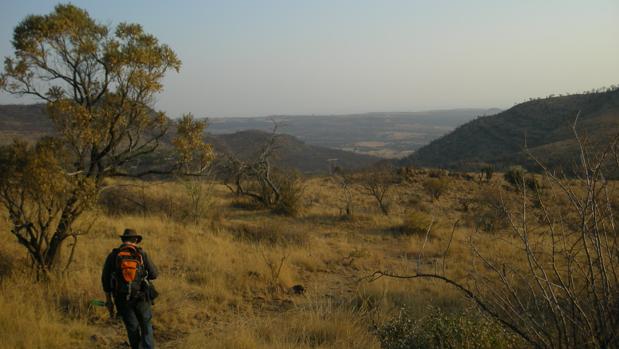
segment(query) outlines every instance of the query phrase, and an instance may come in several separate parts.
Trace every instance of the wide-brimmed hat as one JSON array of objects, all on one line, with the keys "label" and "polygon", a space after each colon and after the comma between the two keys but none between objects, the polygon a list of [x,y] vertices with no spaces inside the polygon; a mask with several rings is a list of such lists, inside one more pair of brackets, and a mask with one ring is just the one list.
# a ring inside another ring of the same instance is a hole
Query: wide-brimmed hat
[{"label": "wide-brimmed hat", "polygon": [[124,232],[123,235],[120,235],[120,238],[124,240],[124,239],[129,238],[137,238],[137,243],[141,242],[142,238],[142,236],[138,234],[137,233],[135,230],[127,228]]}]

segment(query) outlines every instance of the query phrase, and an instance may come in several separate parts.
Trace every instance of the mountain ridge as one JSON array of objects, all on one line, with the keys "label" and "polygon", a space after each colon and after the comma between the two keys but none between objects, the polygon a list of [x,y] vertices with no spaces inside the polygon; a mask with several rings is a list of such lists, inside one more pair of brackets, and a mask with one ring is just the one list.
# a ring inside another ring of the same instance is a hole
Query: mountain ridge
[{"label": "mountain ridge", "polygon": [[489,163],[503,169],[514,164],[521,164],[529,168],[537,167],[530,154],[552,167],[565,167],[576,160],[577,145],[572,128],[577,117],[576,130],[594,146],[601,146],[619,131],[619,90],[615,89],[604,92],[579,94],[531,100],[520,104],[495,115],[480,117],[458,127],[450,133],[431,142],[413,154],[399,161],[401,165],[448,168],[463,170],[475,170]]}]

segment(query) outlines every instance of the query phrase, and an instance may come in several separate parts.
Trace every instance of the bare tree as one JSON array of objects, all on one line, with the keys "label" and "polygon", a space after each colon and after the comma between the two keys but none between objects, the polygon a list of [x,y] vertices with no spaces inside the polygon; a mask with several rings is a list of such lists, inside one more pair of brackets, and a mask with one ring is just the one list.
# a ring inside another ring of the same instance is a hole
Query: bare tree
[{"label": "bare tree", "polygon": [[[257,153],[253,156],[251,161],[245,161],[240,159],[234,155],[230,154],[226,156],[226,163],[224,167],[224,183],[229,189],[238,195],[251,197],[262,204],[266,207],[272,207],[278,202],[281,196],[280,189],[273,177],[273,171],[272,160],[273,154],[277,147],[276,143],[277,137],[277,124],[274,124],[271,134],[267,140],[261,147]],[[250,187],[250,182],[258,186]]]},{"label": "bare tree", "polygon": [[392,169],[388,167],[381,167],[379,168],[372,169],[363,174],[363,175],[359,182],[360,187],[365,193],[375,199],[381,211],[384,215],[388,215],[389,211],[388,194],[391,189],[397,182]]},{"label": "bare tree", "polygon": [[251,160],[242,160],[233,154],[228,154],[224,168],[224,184],[233,192],[240,196],[248,197],[258,202],[264,207],[271,209],[275,212],[287,215],[297,215],[301,210],[304,187],[301,175],[294,171],[283,171],[272,165],[272,160],[278,147],[277,140],[279,136],[277,132],[278,124],[274,122],[273,129],[269,137],[260,148],[256,154],[250,157]]},{"label": "bare tree", "polygon": [[344,216],[349,218],[353,216],[353,185],[354,183],[351,175],[338,168],[332,172],[331,179],[342,191],[344,206],[341,210],[344,214]]}]

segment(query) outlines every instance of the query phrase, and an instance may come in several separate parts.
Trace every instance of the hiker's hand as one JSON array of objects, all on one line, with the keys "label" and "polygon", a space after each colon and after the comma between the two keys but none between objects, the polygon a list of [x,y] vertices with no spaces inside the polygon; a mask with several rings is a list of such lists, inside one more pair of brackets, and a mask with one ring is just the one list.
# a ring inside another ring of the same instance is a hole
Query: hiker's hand
[{"label": "hiker's hand", "polygon": [[113,302],[108,300],[105,304],[107,309],[109,313],[111,318],[114,319],[114,304]]}]

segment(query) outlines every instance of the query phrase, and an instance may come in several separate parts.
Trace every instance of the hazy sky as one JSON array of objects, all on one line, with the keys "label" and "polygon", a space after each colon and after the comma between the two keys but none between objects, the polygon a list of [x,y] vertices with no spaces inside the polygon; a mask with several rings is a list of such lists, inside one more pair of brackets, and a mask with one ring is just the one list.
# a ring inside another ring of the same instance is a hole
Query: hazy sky
[{"label": "hazy sky", "polygon": [[[211,1],[93,0],[72,2],[88,10],[94,18],[113,25],[123,21],[136,22],[171,46],[184,62],[180,74],[170,73],[165,82],[165,92],[159,96],[157,107],[177,116],[185,112],[192,112],[197,116],[245,116],[279,114],[322,114],[379,111],[408,111],[462,107],[509,107],[528,98],[589,89],[619,83],[619,0],[515,0],[407,1],[351,0]],[[40,0],[0,0],[0,56],[12,54],[10,43],[13,29],[26,14],[44,14],[51,11],[56,2]],[[1,93],[0,103],[25,102]]]}]

